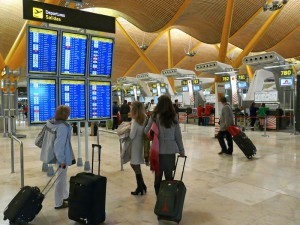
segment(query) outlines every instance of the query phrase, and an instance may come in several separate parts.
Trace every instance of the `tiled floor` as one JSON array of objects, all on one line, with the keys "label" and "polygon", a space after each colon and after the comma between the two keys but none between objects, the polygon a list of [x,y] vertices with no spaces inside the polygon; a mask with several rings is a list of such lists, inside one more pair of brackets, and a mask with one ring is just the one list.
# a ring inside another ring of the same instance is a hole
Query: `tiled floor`
[{"label": "tiled floor", "polygon": [[[181,224],[186,225],[295,225],[300,223],[300,136],[294,136],[287,132],[268,132],[269,137],[261,137],[262,133],[258,131],[245,131],[258,148],[257,156],[253,160],[248,160],[235,144],[233,156],[221,156],[217,154],[220,150],[217,140],[213,138],[215,128],[192,125],[187,125],[187,131],[183,133],[184,143],[188,157],[184,177],[184,181],[187,187],[187,192]],[[147,194],[143,196],[132,196],[129,192],[135,189],[135,179],[133,171],[128,164],[124,165],[124,171],[120,171],[119,144],[117,135],[100,131],[100,142],[102,146],[102,153],[101,174],[108,178],[106,208],[107,218],[104,224],[111,225],[141,225],[174,224],[169,222],[162,221],[158,222],[154,213],[155,196],[153,188],[153,175],[146,166],[142,167],[148,190]],[[0,214],[3,215],[3,210],[18,191],[20,186],[19,151],[18,143],[15,143],[15,174],[10,174],[10,139],[4,138],[1,133],[0,142]],[[27,138],[23,139],[25,155],[25,185],[29,185],[42,187],[49,178],[41,170],[42,165],[39,159],[40,150],[34,146],[34,138],[42,127],[28,127],[21,123],[18,128],[18,133],[27,134]],[[53,189],[45,199],[42,211],[31,224],[42,225],[58,225],[77,224],[67,218],[67,209],[59,210],[53,210]],[[83,167],[72,166],[69,171],[69,177],[83,170]],[[77,137],[72,135],[72,141],[75,152],[77,153]],[[96,141],[96,137],[89,137],[89,146]],[[81,133],[81,146],[84,150],[84,134]],[[0,221],[0,225],[9,223],[6,221]],[[89,147],[89,156],[91,159],[91,148]],[[83,150],[83,161],[85,161],[85,154]]]}]

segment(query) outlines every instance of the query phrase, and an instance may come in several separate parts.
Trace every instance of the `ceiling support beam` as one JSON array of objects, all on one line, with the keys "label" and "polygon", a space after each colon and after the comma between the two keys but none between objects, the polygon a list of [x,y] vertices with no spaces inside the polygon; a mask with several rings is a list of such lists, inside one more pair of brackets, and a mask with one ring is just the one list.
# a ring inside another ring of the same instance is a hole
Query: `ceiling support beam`
[{"label": "ceiling support beam", "polygon": [[[231,39],[238,35],[243,29],[247,26],[262,12],[263,12],[263,8],[261,6],[260,8],[256,13],[252,15],[250,19],[247,19],[249,20],[245,22],[238,30],[239,31],[237,31],[229,38]],[[268,0],[267,2],[268,4],[272,2],[272,0]]]},{"label": "ceiling support beam", "polygon": [[119,29],[120,29],[123,34],[127,39],[131,45],[140,56],[145,63],[151,71],[151,72],[156,73],[160,73],[158,69],[156,67],[145,54],[141,50],[130,36],[125,30],[120,23],[116,19],[116,24]]},{"label": "ceiling support beam", "polygon": [[233,68],[237,68],[241,65],[242,61],[243,58],[249,54],[261,39],[269,27],[272,23],[277,17],[280,13],[284,7],[284,5],[282,8],[273,12],[272,14],[258,31],[251,40],[241,53],[233,63],[233,65],[232,63]]},{"label": "ceiling support beam", "polygon": [[[172,48],[171,33],[171,29],[169,29],[167,33],[168,50],[168,69],[173,68],[173,61]],[[175,91],[175,83],[173,78],[168,78],[168,80],[173,91]]]},{"label": "ceiling support beam", "polygon": [[[227,56],[227,55],[229,51],[225,53],[225,62],[223,60],[223,63],[227,63],[227,64],[231,65],[232,63],[232,62]],[[216,44],[213,46],[218,50],[216,51],[220,51],[220,49],[218,45]],[[218,61],[220,62],[219,59]]]},{"label": "ceiling support beam", "polygon": [[221,40],[219,52],[218,61],[224,63],[225,61],[228,45],[229,37],[231,28],[233,12],[234,10],[234,0],[227,0],[227,4],[226,11],[223,28]]},{"label": "ceiling support beam", "polygon": [[[147,53],[153,46],[154,48],[154,46],[159,39],[164,35],[167,30],[163,30],[165,31],[160,32],[156,38],[155,38],[144,52],[145,53]],[[123,76],[127,76],[136,65],[140,62],[141,58],[140,55],[139,57],[130,67],[124,74]]]},{"label": "ceiling support beam", "polygon": [[[174,64],[174,68],[177,68],[187,57],[191,57],[192,56],[185,55],[182,59],[177,62],[175,66]],[[191,52],[193,52],[197,50],[200,46],[202,43],[203,42],[199,42],[195,47],[191,49]]]},{"label": "ceiling support beam", "polygon": [[247,73],[250,79],[250,82],[253,78],[253,73],[252,68],[248,65],[246,65]]}]

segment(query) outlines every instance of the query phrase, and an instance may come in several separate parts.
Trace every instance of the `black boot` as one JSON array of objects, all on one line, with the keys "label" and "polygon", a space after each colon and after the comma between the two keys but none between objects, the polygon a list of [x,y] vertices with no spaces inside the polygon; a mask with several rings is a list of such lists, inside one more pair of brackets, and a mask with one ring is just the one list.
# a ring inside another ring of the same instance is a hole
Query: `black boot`
[{"label": "black boot", "polygon": [[142,174],[136,174],[137,187],[135,191],[130,193],[133,195],[139,195],[139,192],[142,196],[143,194],[143,181]]},{"label": "black boot", "polygon": [[144,182],[142,174],[141,175],[141,181],[143,192],[146,193],[147,191],[147,187]]}]

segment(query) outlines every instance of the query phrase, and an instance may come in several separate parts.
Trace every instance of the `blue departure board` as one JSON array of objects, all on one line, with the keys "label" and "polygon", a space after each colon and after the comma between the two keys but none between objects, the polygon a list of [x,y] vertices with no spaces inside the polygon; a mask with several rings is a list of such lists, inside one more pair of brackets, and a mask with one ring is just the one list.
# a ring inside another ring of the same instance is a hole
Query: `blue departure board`
[{"label": "blue departure board", "polygon": [[62,32],[61,54],[61,74],[64,75],[70,75],[83,76],[85,75],[86,67],[87,45],[87,35],[74,33]]},{"label": "blue departure board", "polygon": [[110,119],[111,117],[111,84],[110,82],[98,81],[90,81],[89,86],[89,120],[93,120]]},{"label": "blue departure board", "polygon": [[35,79],[31,78],[30,80],[29,78],[29,105],[30,119],[30,123],[33,124],[44,123],[51,118],[54,117],[56,108],[56,80],[50,79]]},{"label": "blue departure board", "polygon": [[90,76],[105,76],[110,77],[112,72],[112,66],[113,46],[113,41],[112,39],[99,37],[92,36],[91,39],[90,53],[89,72]]},{"label": "blue departure board", "polygon": [[41,28],[29,27],[28,30],[28,73],[35,74],[39,73],[48,74],[57,74],[57,57],[58,35],[58,31],[54,30],[45,29]]},{"label": "blue departure board", "polygon": [[72,120],[85,120],[86,118],[86,106],[85,85],[85,81],[81,80],[61,80],[60,90],[61,96],[61,104],[64,105],[68,105],[71,109],[71,111],[69,119]]}]

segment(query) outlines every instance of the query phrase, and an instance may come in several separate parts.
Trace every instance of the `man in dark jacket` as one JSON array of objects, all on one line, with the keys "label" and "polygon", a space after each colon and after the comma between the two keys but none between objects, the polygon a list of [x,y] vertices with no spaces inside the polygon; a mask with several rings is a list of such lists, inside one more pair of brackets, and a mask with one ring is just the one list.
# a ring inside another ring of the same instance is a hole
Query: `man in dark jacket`
[{"label": "man in dark jacket", "polygon": [[121,123],[124,121],[128,121],[128,114],[130,111],[130,107],[127,103],[127,100],[124,100],[123,105],[122,103],[120,111],[121,117]]},{"label": "man in dark jacket", "polygon": [[[233,113],[231,107],[229,103],[227,103],[226,97],[222,97],[221,100],[221,104],[222,102],[223,106],[220,117],[220,129],[218,135],[217,135],[219,143],[221,147],[221,152],[217,153],[220,154],[225,154],[232,155],[233,149],[233,142],[231,134],[227,130],[229,126],[234,124],[234,118]],[[227,147],[224,140],[224,135],[227,141],[228,149]]]}]

